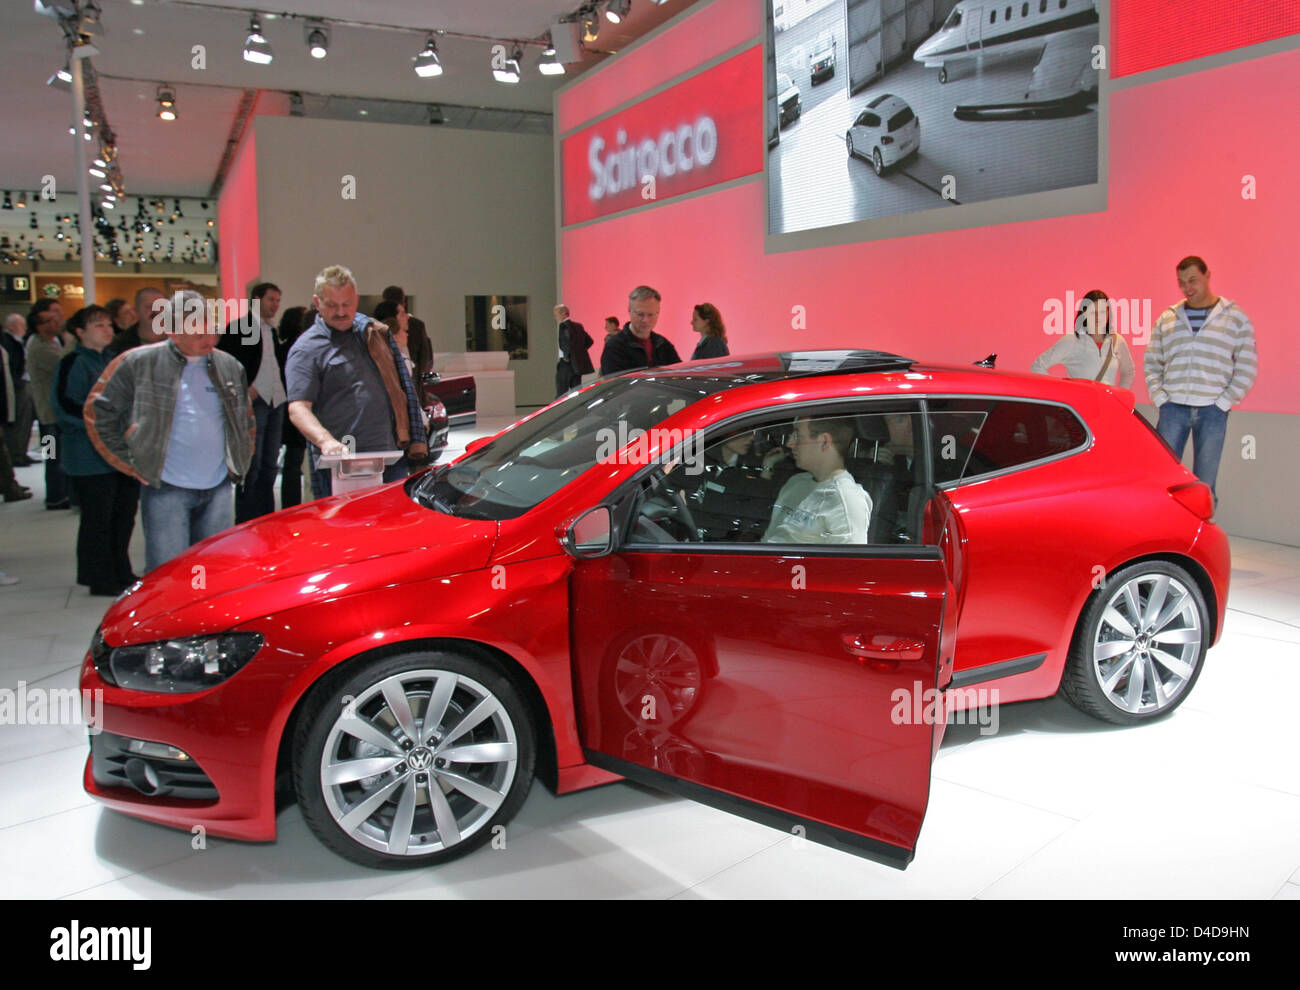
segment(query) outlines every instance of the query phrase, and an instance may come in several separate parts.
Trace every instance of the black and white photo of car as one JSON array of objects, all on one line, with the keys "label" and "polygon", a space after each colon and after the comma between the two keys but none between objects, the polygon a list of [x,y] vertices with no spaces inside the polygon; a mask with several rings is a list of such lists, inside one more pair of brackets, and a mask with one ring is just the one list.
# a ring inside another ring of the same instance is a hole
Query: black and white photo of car
[{"label": "black and white photo of car", "polygon": [[809,58],[811,82],[815,85],[824,79],[834,76],[836,63],[836,43],[833,31],[824,29],[818,36]]},{"label": "black and white photo of car", "polygon": [[785,127],[800,117],[802,109],[800,91],[788,74],[784,73],[777,74],[778,90],[779,116],[781,129]]},{"label": "black and white photo of car", "polygon": [[909,105],[899,97],[886,93],[871,100],[855,119],[846,134],[845,140],[849,157],[861,156],[869,159],[877,175],[881,175],[906,157],[919,151],[920,143],[920,128],[919,121]]}]

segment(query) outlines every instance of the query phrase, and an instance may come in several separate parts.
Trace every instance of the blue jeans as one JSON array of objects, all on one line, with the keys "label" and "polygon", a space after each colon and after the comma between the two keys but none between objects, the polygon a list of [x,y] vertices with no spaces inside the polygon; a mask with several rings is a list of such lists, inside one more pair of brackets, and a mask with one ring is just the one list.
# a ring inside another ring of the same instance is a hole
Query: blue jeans
[{"label": "blue jeans", "polygon": [[241,523],[275,512],[274,488],[278,471],[277,466],[286,406],[272,407],[259,396],[252,403],[256,429],[255,451],[246,476],[236,492],[235,523]]},{"label": "blue jeans", "polygon": [[146,485],[142,486],[141,512],[146,544],[146,570],[151,571],[184,552],[188,547],[233,525],[232,483],[228,479],[209,490],[188,489],[162,482],[159,490]]},{"label": "blue jeans", "polygon": [[[313,496],[318,499],[332,495],[332,482],[330,469],[315,468],[312,472],[312,484]],[[381,482],[385,484],[407,477],[410,473],[406,460],[402,458],[385,468]]]},{"label": "blue jeans", "polygon": [[1193,471],[1197,478],[1209,485],[1214,493],[1218,469],[1225,440],[1228,414],[1213,404],[1206,406],[1190,406],[1166,401],[1159,409],[1157,431],[1173,450],[1180,461],[1190,432],[1193,442]]}]

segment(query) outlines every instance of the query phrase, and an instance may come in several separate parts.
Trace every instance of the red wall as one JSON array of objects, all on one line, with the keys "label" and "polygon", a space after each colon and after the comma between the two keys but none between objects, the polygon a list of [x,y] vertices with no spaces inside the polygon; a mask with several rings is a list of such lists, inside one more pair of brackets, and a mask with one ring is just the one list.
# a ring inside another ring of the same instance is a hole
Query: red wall
[{"label": "red wall", "polygon": [[220,281],[222,298],[244,299],[250,284],[260,276],[260,256],[255,137],[254,128],[248,127],[219,196],[217,213],[220,257]]},{"label": "red wall", "polygon": [[[1287,286],[1294,282],[1291,246],[1300,223],[1300,200],[1290,190],[1295,161],[1300,160],[1300,134],[1290,123],[1300,119],[1300,52],[1294,51],[1114,92],[1110,104],[1109,206],[1106,212],[801,251],[764,254],[764,184],[763,179],[561,232],[561,295],[577,319],[597,329],[607,314],[626,319],[626,292],[638,283],[649,283],[665,295],[659,329],[688,357],[697,337],[688,329],[692,305],[707,300],[720,306],[734,353],[795,347],[870,346],[929,360],[969,362],[998,351],[1000,368],[1023,369],[1055,339],[1043,333],[1044,302],[1100,287],[1113,297],[1151,299],[1152,315],[1179,298],[1173,264],[1187,253],[1206,257],[1217,293],[1240,303],[1256,325],[1261,357],[1261,377],[1242,408],[1300,413],[1300,393],[1289,380],[1300,359]],[[715,0],[695,15],[627,56],[636,71],[612,76],[618,62],[563,91],[557,101],[557,119],[575,127],[596,106],[606,111],[652,85],[648,67],[657,64],[682,72],[678,45],[691,52],[691,65],[753,39],[761,27],[754,0]],[[763,127],[763,93],[752,94],[755,128]],[[1254,176],[1258,198],[1242,198],[1245,175]],[[806,308],[806,329],[792,328],[794,307]],[[617,91],[610,81],[627,79],[639,89]],[[713,32],[697,29],[706,16]]]}]

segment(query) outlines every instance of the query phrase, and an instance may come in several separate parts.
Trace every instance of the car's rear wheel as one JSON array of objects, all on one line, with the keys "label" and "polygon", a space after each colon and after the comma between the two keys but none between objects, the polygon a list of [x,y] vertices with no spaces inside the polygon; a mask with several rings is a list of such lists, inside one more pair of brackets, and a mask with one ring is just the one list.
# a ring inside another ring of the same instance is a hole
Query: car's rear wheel
[{"label": "car's rear wheel", "polygon": [[846,144],[849,158],[855,157],[855,153],[853,139],[851,131],[846,133]]},{"label": "car's rear wheel", "polygon": [[1085,609],[1076,632],[1062,683],[1062,692],[1074,705],[1090,715],[1117,724],[1135,724],[1168,714],[1186,699],[1201,671],[1210,638],[1208,610],[1201,589],[1184,568],[1165,561],[1144,561],[1125,567],[1112,574]]},{"label": "car's rear wheel", "polygon": [[948,74],[945,66],[941,66],[938,75],[938,80],[941,84],[945,84],[948,80]]},{"label": "car's rear wheel", "polygon": [[449,652],[418,652],[371,662],[315,699],[300,721],[295,741],[294,782],[304,819],[322,842],[344,857],[367,866],[398,869],[441,863],[465,854],[492,838],[495,827],[509,822],[526,797],[533,775],[535,756],[534,728],[517,689],[499,670],[479,660]]},{"label": "car's rear wheel", "polygon": [[874,148],[872,154],[872,162],[875,173],[879,176],[884,174],[885,168],[882,156],[879,148]]}]

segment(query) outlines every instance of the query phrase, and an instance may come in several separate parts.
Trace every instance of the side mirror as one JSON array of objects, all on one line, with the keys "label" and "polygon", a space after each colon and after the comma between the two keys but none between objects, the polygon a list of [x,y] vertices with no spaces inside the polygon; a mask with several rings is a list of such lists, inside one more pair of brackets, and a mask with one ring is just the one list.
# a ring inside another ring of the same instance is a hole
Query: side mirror
[{"label": "side mirror", "polygon": [[579,560],[599,558],[612,552],[613,543],[612,515],[608,506],[601,505],[588,510],[572,522],[562,536],[561,541],[567,553]]}]

